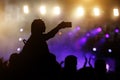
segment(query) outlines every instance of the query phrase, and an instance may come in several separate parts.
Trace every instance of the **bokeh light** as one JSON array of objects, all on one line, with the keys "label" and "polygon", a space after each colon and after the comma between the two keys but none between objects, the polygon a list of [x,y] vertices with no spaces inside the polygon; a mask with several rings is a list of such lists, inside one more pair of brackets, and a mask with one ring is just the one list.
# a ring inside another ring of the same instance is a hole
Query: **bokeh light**
[{"label": "bokeh light", "polygon": [[113,12],[114,16],[119,16],[119,11],[116,7],[114,10],[113,8]]},{"label": "bokeh light", "polygon": [[60,12],[60,7],[56,6],[55,8],[54,6],[54,11],[52,12],[56,15],[60,15],[61,11]]},{"label": "bokeh light", "polygon": [[23,28],[22,29],[21,27],[20,32],[23,32]]},{"label": "bokeh light", "polygon": [[45,6],[41,6],[39,9],[41,14],[44,15],[46,14],[46,7]]},{"label": "bokeh light", "polygon": [[23,8],[24,13],[27,14],[29,13],[29,9],[28,5],[24,5]]},{"label": "bokeh light", "polygon": [[108,49],[108,52],[111,53],[112,51],[112,49]]},{"label": "bokeh light", "polygon": [[105,37],[108,38],[111,36],[109,34],[105,34]]},{"label": "bokeh light", "polygon": [[22,38],[20,36],[19,41],[22,41]]},{"label": "bokeh light", "polygon": [[17,51],[20,52],[21,50],[21,48],[17,48]]},{"label": "bokeh light", "polygon": [[77,9],[76,15],[79,17],[80,16],[84,16],[85,12],[84,14],[84,8],[80,7],[78,8]]},{"label": "bokeh light", "polygon": [[95,16],[99,16],[100,15],[100,11],[99,8],[94,8],[93,11]]},{"label": "bokeh light", "polygon": [[97,51],[97,48],[94,47],[93,50],[94,52]]}]

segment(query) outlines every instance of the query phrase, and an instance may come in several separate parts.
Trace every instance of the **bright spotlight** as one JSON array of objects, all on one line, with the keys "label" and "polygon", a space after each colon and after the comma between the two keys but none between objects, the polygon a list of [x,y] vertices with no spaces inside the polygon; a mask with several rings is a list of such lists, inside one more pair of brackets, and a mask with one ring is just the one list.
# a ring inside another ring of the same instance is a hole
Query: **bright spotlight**
[{"label": "bright spotlight", "polygon": [[29,7],[26,5],[24,5],[23,8],[24,13],[27,14],[29,13]]},{"label": "bright spotlight", "polygon": [[114,16],[119,16],[119,10],[117,9],[113,9]]},{"label": "bright spotlight", "polygon": [[59,15],[60,13],[60,7],[56,6],[58,7],[54,7],[54,14]]},{"label": "bright spotlight", "polygon": [[21,48],[17,48],[17,51],[20,52],[21,50]]},{"label": "bright spotlight", "polygon": [[22,29],[21,27],[20,32],[23,32],[23,28]]},{"label": "bright spotlight", "polygon": [[41,6],[39,9],[41,14],[43,15],[46,14],[46,7],[45,6]]},{"label": "bright spotlight", "polygon": [[19,38],[19,41],[22,41],[22,38]]},{"label": "bright spotlight", "polygon": [[100,11],[99,8],[94,8],[93,11],[95,16],[99,16],[100,15]]},{"label": "bright spotlight", "polygon": [[84,14],[84,8],[80,7],[77,9],[77,14],[75,15],[79,16],[83,16]]},{"label": "bright spotlight", "polygon": [[112,49],[108,49],[108,52],[111,53],[112,51]]},{"label": "bright spotlight", "polygon": [[98,50],[94,47],[93,50],[94,52]]}]

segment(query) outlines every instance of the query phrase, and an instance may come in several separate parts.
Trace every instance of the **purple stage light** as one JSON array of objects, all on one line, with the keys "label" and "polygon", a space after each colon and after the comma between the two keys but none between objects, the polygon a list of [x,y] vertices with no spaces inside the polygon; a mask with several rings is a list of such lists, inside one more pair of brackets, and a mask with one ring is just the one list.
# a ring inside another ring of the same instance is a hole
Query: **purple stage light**
[{"label": "purple stage light", "polygon": [[80,29],[79,25],[77,28],[76,26],[76,30],[80,30]]},{"label": "purple stage light", "polygon": [[99,26],[97,29],[97,32],[101,32],[102,30],[101,26],[100,28]]},{"label": "purple stage light", "polygon": [[119,33],[119,29],[115,29],[115,33]]},{"label": "purple stage light", "polygon": [[108,73],[110,67],[109,64],[106,64],[106,69]]},{"label": "purple stage light", "polygon": [[105,37],[108,38],[111,36],[109,34],[105,34]]},{"label": "purple stage light", "polygon": [[86,36],[89,37],[90,35],[90,33],[87,33]]}]

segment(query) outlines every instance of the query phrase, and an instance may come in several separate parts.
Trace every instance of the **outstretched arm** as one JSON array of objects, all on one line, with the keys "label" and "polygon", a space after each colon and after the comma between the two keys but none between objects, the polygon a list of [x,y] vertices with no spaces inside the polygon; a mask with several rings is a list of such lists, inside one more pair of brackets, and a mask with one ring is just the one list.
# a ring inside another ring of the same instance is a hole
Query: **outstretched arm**
[{"label": "outstretched arm", "polygon": [[67,22],[61,22],[61,23],[56,26],[58,27],[56,27],[46,34],[45,35],[45,40],[47,40],[55,36],[55,35],[60,29],[68,27],[72,27],[70,26],[66,26],[65,23]]},{"label": "outstretched arm", "polygon": [[93,69],[91,62],[91,57],[90,57],[88,62],[90,67],[92,67]]},{"label": "outstretched arm", "polygon": [[85,55],[85,62],[83,67],[86,67],[87,63],[87,57]]}]

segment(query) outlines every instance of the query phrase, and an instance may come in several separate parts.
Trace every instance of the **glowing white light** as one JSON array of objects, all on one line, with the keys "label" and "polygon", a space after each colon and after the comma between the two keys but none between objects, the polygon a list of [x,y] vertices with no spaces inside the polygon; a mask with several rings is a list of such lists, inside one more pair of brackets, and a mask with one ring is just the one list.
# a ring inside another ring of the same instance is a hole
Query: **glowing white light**
[{"label": "glowing white light", "polygon": [[108,49],[108,52],[111,53],[112,51],[112,49]]},{"label": "glowing white light", "polygon": [[39,10],[41,11],[39,12],[43,15],[46,14],[46,7],[45,6],[41,6]]},{"label": "glowing white light", "polygon": [[113,9],[114,16],[119,16],[119,10],[117,9]]},{"label": "glowing white light", "polygon": [[19,38],[19,41],[22,41],[22,38]]},{"label": "glowing white light", "polygon": [[20,32],[23,32],[23,28],[22,29],[21,27]]},{"label": "glowing white light", "polygon": [[95,48],[93,48],[93,51],[97,51],[97,49]]},{"label": "glowing white light", "polygon": [[59,15],[60,13],[60,7],[56,6],[58,7],[54,7],[54,14]]},{"label": "glowing white light", "polygon": [[99,16],[100,15],[100,11],[99,8],[94,8],[93,11],[95,16]]},{"label": "glowing white light", "polygon": [[20,52],[21,50],[21,48],[17,48],[17,51]]},{"label": "glowing white light", "polygon": [[24,13],[27,14],[29,13],[29,7],[26,5],[24,5],[23,8]]},{"label": "glowing white light", "polygon": [[109,64],[106,64],[106,69],[108,73],[110,67]]},{"label": "glowing white light", "polygon": [[84,14],[84,8],[80,7],[77,9],[77,14],[75,15],[79,16],[83,16]]}]

